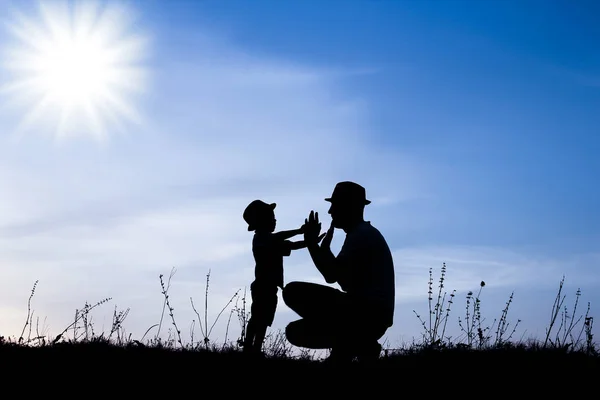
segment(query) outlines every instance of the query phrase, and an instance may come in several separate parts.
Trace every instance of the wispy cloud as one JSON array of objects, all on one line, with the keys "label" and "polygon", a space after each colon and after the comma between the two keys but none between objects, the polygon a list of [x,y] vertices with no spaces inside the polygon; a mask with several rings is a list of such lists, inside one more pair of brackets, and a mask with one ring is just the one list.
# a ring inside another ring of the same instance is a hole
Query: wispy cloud
[{"label": "wispy cloud", "polygon": [[397,268],[398,302],[409,301],[422,297],[427,288],[428,270],[433,269],[434,287],[438,285],[442,264],[446,263],[447,270],[445,286],[448,292],[455,289],[459,291],[476,290],[482,280],[488,288],[504,288],[513,289],[523,287],[542,288],[555,287],[564,274],[568,282],[578,285],[591,285],[599,282],[593,272],[586,273],[586,266],[596,264],[600,258],[599,253],[583,254],[553,258],[544,255],[527,252],[519,252],[503,248],[467,246],[432,246],[428,247],[402,249],[394,252],[394,258]]}]

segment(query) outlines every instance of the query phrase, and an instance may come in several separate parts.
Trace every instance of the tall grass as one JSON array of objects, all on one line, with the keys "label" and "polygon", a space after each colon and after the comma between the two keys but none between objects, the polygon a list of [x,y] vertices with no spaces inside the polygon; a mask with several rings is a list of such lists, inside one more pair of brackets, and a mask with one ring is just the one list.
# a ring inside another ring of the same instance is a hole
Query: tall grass
[{"label": "tall grass", "polygon": [[490,324],[486,323],[486,319],[482,314],[482,291],[486,284],[481,280],[477,293],[468,290],[465,299],[465,315],[457,318],[461,334],[456,339],[446,334],[447,326],[451,313],[451,309],[456,297],[456,290],[449,293],[445,290],[445,285],[447,266],[443,263],[441,269],[437,289],[434,289],[433,269],[429,269],[428,294],[428,316],[424,319],[417,311],[413,310],[423,329],[421,342],[415,345],[420,348],[433,349],[451,348],[455,347],[482,350],[496,349],[506,347],[526,345],[531,348],[553,350],[557,349],[575,351],[596,355],[598,349],[593,337],[593,318],[590,314],[591,305],[588,301],[586,313],[577,315],[581,289],[577,289],[571,312],[565,302],[567,295],[563,294],[564,276],[560,281],[557,294],[553,304],[549,323],[544,340],[530,338],[526,343],[521,339],[516,342],[513,338],[522,320],[518,319],[513,323],[509,318],[509,311],[513,302],[514,292],[510,294],[498,318],[494,318]]},{"label": "tall grass", "polygon": [[[580,288],[576,292],[572,306],[567,305],[563,288],[564,278],[560,281],[544,339],[526,341],[513,339],[522,320],[509,318],[514,292],[510,294],[500,314],[489,323],[483,312],[482,300],[485,282],[481,281],[476,291],[467,291],[464,301],[464,315],[454,317],[454,307],[459,298],[455,290],[446,291],[447,268],[445,262],[441,267],[439,278],[434,281],[433,268],[429,268],[429,279],[427,289],[427,312],[425,316],[413,310],[422,327],[421,340],[401,349],[385,348],[383,359],[425,351],[464,350],[475,350],[481,352],[514,348],[555,351],[559,350],[564,353],[576,352],[597,358],[598,353],[593,334],[593,319],[589,302],[584,313],[579,312]],[[27,302],[27,315],[19,338],[0,336],[0,344],[4,346],[45,347],[60,344],[89,343],[100,343],[122,346],[148,347],[178,351],[195,351],[217,353],[241,353],[249,315],[246,290],[238,289],[220,309],[213,321],[208,320],[210,278],[212,273],[207,273],[203,296],[203,309],[199,310],[191,296],[190,304],[195,316],[190,325],[188,341],[184,336],[170,300],[171,280],[177,271],[174,267],[166,278],[161,274],[158,279],[163,302],[159,321],[148,328],[140,339],[134,338],[123,327],[130,310],[113,309],[111,326],[108,332],[97,332],[94,328],[92,311],[112,300],[108,297],[92,304],[86,302],[82,308],[75,310],[74,319],[57,335],[50,338],[44,329],[39,330],[39,317],[33,329],[34,313],[30,307],[39,281],[35,281]],[[319,352],[294,348],[287,341],[283,332],[271,330],[267,335],[263,349],[266,358],[317,361]],[[223,315],[227,316],[224,342],[215,343],[211,336],[216,325]],[[449,326],[457,322],[459,334],[453,338],[449,333]],[[237,321],[237,337],[230,337],[233,333],[231,323]],[[162,332],[167,328],[166,339]],[[155,329],[154,335],[148,336]]]}]

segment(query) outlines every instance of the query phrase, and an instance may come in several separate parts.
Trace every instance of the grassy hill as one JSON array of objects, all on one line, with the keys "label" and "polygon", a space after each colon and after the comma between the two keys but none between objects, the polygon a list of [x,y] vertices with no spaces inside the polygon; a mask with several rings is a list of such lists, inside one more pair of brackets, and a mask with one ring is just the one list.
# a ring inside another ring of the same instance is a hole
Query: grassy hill
[{"label": "grassy hill", "polygon": [[[454,299],[454,291],[449,295],[442,291],[445,274],[444,264],[437,291],[433,289],[433,278],[430,270],[429,293],[429,314],[426,319],[417,315],[423,326],[422,340],[400,348],[383,350],[378,360],[367,364],[355,362],[342,365],[331,364],[307,351],[294,353],[282,332],[268,334],[262,358],[244,354],[239,344],[243,342],[243,328],[239,340],[216,344],[209,339],[210,333],[203,329],[201,337],[186,344],[181,337],[169,303],[168,284],[164,285],[161,275],[166,313],[173,325],[168,341],[156,337],[135,339],[123,334],[122,326],[128,312],[115,312],[110,333],[96,334],[88,317],[89,312],[106,301],[86,306],[76,312],[75,321],[54,338],[31,333],[32,316],[28,317],[20,338],[0,337],[0,378],[6,383],[17,383],[9,378],[12,374],[19,379],[32,378],[32,384],[50,376],[61,394],[70,385],[85,383],[94,388],[108,389],[115,384],[115,391],[134,390],[134,397],[142,397],[142,391],[153,396],[164,390],[171,394],[192,386],[198,394],[219,386],[226,397],[256,389],[261,396],[278,395],[328,388],[339,397],[342,390],[354,396],[357,390],[378,390],[382,392],[397,385],[420,390],[422,395],[445,394],[449,391],[463,391],[465,395],[484,395],[474,393],[475,388],[485,388],[485,396],[508,390],[530,390],[532,394],[547,393],[555,397],[564,391],[572,398],[574,391],[587,388],[600,374],[600,355],[592,334],[593,320],[588,308],[584,314],[577,316],[577,299],[571,312],[567,315],[561,281],[545,339],[516,342],[511,338],[518,324],[511,324],[506,320],[512,297],[507,302],[501,317],[490,326],[482,324],[480,294],[486,283],[481,282],[479,293],[467,293],[467,315],[459,321],[463,336],[453,340],[444,333]],[[243,327],[247,317],[245,308],[237,311]],[[23,390],[31,388],[24,384]]]},{"label": "grassy hill", "polygon": [[[546,396],[574,398],[578,391],[586,392],[600,376],[600,358],[598,354],[521,345],[506,345],[500,348],[477,350],[463,347],[441,348],[413,348],[386,354],[371,364],[354,363],[342,365],[331,365],[321,360],[266,354],[264,358],[249,357],[234,347],[183,349],[141,345],[136,343],[118,344],[98,340],[87,342],[64,342],[39,346],[29,346],[4,342],[0,347],[0,359],[3,366],[19,372],[14,379],[19,381],[30,377],[31,384],[40,386],[40,376],[50,382],[44,385],[44,395],[102,391],[103,397],[134,398],[164,396],[186,396],[205,392],[206,396],[232,398],[240,396],[254,397],[311,396],[336,398],[366,396],[371,398],[399,396],[406,390],[412,396],[431,398],[445,395],[484,396]],[[2,373],[4,382],[11,381],[10,374]]]}]

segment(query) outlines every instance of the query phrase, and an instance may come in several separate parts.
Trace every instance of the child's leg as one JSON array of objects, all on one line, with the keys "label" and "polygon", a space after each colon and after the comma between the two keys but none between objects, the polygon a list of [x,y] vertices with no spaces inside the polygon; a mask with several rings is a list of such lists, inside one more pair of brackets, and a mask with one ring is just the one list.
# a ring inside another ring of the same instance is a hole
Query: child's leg
[{"label": "child's leg", "polygon": [[263,325],[260,326],[256,328],[256,331],[254,345],[254,351],[258,353],[262,352],[262,347],[266,334],[267,326],[263,324]]},{"label": "child's leg", "polygon": [[247,325],[246,331],[246,335],[243,347],[244,352],[248,352],[252,350],[254,346],[254,343],[256,334],[256,330],[255,326],[256,324],[254,318],[251,317]]},{"label": "child's leg", "polygon": [[260,322],[257,322],[255,329],[255,333],[254,350],[258,353],[262,353],[262,347],[266,334],[267,329],[273,322],[277,306],[278,299],[277,295],[278,287],[268,287],[262,292],[261,303],[261,314]]},{"label": "child's leg", "polygon": [[250,317],[247,324],[246,331],[246,335],[243,348],[243,352],[248,352],[253,350],[256,332],[256,322],[257,318],[256,316],[258,311],[255,286],[256,286],[256,281],[250,285],[251,298],[252,302],[251,301]]},{"label": "child's leg", "polygon": [[255,281],[252,287],[252,296],[251,317],[248,324],[247,333],[248,339],[252,341],[247,350],[256,353],[260,353],[262,349],[262,345],[266,334],[267,327],[272,324],[277,304],[277,287],[269,285],[257,285]]}]

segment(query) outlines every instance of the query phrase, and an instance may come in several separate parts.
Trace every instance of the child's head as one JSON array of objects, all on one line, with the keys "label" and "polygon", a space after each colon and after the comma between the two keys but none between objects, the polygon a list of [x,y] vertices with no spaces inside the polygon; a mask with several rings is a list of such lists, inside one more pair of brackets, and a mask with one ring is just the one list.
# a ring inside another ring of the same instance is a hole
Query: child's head
[{"label": "child's head", "polygon": [[274,203],[268,204],[260,200],[254,200],[248,205],[244,211],[243,216],[248,225],[248,231],[263,231],[272,232],[275,230],[276,222],[274,211],[276,204]]}]

